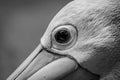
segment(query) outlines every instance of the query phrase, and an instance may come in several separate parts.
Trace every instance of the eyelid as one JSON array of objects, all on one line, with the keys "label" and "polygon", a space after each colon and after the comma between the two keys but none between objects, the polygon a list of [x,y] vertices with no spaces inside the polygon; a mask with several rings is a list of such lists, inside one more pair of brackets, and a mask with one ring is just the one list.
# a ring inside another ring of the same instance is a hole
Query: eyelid
[{"label": "eyelid", "polygon": [[[51,40],[52,44],[52,48],[60,50],[64,50],[72,47],[75,43],[77,39],[77,35],[78,37],[77,33],[78,35],[76,28],[74,26],[70,25],[63,25],[61,26],[60,26],[54,29],[52,32]],[[70,31],[71,35],[71,40],[67,43],[64,44],[58,43],[54,40],[54,36],[57,31],[62,30],[63,29],[68,29],[66,30]]]}]

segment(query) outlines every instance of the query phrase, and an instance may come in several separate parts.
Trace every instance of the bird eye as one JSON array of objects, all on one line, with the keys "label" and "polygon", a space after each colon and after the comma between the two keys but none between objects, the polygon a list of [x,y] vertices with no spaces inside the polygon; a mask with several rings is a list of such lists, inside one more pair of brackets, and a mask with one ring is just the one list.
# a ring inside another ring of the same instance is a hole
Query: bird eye
[{"label": "bird eye", "polygon": [[63,25],[65,26],[60,26],[54,29],[52,33],[52,42],[53,48],[61,50],[68,49],[69,48],[76,42],[77,34],[76,28],[70,25]]},{"label": "bird eye", "polygon": [[64,29],[57,31],[55,35],[54,35],[56,42],[63,44],[69,42],[69,41],[71,37],[71,35],[69,31]]}]

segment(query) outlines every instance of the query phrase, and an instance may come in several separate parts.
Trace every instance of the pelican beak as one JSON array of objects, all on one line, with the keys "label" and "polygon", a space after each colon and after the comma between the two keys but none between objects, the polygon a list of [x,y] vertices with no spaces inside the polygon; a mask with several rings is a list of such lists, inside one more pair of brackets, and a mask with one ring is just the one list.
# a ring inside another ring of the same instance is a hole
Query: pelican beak
[{"label": "pelican beak", "polygon": [[[55,55],[50,52],[49,52],[42,48],[41,44],[38,45],[38,46],[26,60],[19,66],[17,70],[13,72],[14,73],[10,75],[7,80],[58,80],[64,78],[68,75],[69,75],[74,72],[78,69],[78,64],[73,60],[68,57],[62,57]],[[92,75],[86,72],[80,68],[79,69],[79,78],[81,74],[83,78],[84,74],[87,79],[82,78],[82,80],[89,80],[91,79],[87,76],[91,76]],[[80,77],[79,79],[81,80]]]},{"label": "pelican beak", "polygon": [[69,73],[70,73],[76,69],[76,65],[75,61],[72,60],[66,57],[58,59],[59,57],[52,54],[51,53],[46,51],[42,48],[41,44],[38,45],[38,46],[32,53],[18,68],[13,74],[9,76],[7,80],[28,80],[26,79],[31,80],[54,80],[58,79],[57,80],[63,77]]}]

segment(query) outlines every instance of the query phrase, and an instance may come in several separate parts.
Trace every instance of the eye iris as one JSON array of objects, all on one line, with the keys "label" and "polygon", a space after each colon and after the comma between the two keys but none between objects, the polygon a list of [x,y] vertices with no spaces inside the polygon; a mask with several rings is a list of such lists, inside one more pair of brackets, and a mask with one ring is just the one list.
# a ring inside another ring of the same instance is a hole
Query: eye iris
[{"label": "eye iris", "polygon": [[59,43],[66,43],[70,40],[71,36],[70,37],[70,32],[66,30],[62,30],[58,31],[55,35],[55,40]]}]

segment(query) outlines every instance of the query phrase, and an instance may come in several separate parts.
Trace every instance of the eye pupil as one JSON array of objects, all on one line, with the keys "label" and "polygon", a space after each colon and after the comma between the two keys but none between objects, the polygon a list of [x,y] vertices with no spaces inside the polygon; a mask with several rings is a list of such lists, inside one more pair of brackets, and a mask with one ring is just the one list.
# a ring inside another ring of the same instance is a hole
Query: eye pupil
[{"label": "eye pupil", "polygon": [[66,43],[70,40],[71,36],[70,37],[70,32],[66,30],[59,30],[55,35],[55,40],[59,43]]}]

